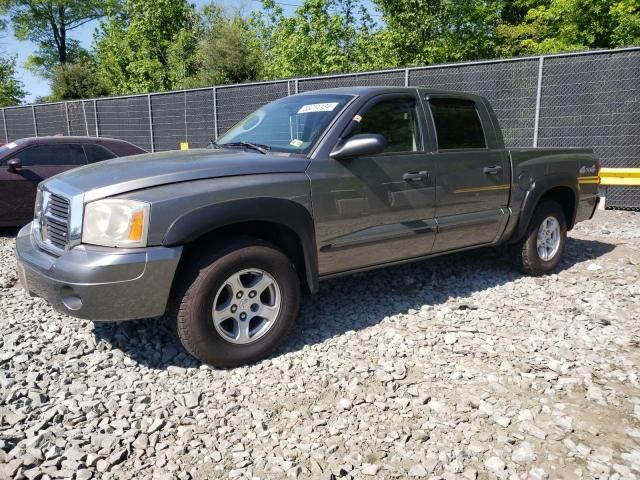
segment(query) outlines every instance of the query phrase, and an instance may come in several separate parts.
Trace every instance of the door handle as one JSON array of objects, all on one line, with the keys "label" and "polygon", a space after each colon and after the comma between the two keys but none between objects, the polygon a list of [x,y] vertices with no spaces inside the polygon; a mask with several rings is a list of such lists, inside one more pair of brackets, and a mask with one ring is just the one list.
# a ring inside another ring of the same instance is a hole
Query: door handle
[{"label": "door handle", "polygon": [[483,173],[488,174],[494,174],[492,175],[499,174],[501,171],[502,173],[502,167],[497,165],[496,166],[484,167],[483,169]]},{"label": "door handle", "polygon": [[428,171],[420,171],[418,172],[410,172],[404,173],[401,178],[405,181],[418,181],[426,179],[430,176]]}]

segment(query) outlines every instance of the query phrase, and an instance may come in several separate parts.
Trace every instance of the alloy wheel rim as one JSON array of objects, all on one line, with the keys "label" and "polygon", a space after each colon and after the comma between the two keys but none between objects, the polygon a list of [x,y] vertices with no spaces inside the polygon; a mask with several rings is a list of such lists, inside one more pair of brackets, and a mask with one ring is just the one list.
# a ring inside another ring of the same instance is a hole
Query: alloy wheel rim
[{"label": "alloy wheel rim", "polygon": [[239,271],[228,277],[218,290],[214,299],[212,310],[212,318],[215,329],[226,341],[236,344],[250,344],[263,336],[272,328],[279,313],[281,305],[281,294],[279,285],[271,275],[262,269],[252,268]]},{"label": "alloy wheel rim", "polygon": [[537,251],[540,258],[544,261],[549,261],[553,259],[559,251],[560,245],[560,225],[557,219],[553,216],[549,216],[542,221],[539,227],[537,237]]}]

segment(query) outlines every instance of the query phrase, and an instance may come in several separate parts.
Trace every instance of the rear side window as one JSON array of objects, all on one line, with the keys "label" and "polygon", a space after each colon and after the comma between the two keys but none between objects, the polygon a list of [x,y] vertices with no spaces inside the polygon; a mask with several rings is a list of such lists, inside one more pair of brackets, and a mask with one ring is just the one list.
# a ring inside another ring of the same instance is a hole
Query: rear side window
[{"label": "rear side window", "polygon": [[89,163],[93,163],[117,157],[113,153],[104,147],[100,145],[94,144],[83,144],[85,151]]},{"label": "rear side window", "polygon": [[81,144],[52,144],[50,145],[35,145],[27,148],[17,153],[13,158],[19,158],[24,166],[49,165],[85,165],[87,161]]},{"label": "rear side window", "polygon": [[486,148],[486,143],[482,126],[475,102],[469,100],[437,98],[429,100],[430,109],[434,120],[437,136],[439,150],[454,149],[467,149]]}]

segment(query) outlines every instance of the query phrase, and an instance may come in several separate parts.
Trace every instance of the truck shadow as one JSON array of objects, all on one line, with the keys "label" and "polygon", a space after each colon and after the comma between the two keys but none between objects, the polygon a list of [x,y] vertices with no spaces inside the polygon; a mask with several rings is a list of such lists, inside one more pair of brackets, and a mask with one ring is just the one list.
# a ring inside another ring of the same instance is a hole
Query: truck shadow
[{"label": "truck shadow", "polygon": [[[276,356],[300,350],[306,346],[320,343],[349,331],[355,331],[374,325],[386,317],[408,312],[412,309],[418,310],[424,305],[437,305],[456,297],[461,305],[466,304],[465,299],[474,293],[508,283],[523,276],[512,268],[508,257],[502,250],[487,248],[439,257],[417,263],[387,268],[326,281],[321,283],[321,293],[304,299],[297,325]],[[104,340],[147,367],[159,369],[175,366],[186,368],[199,367],[199,363],[185,351],[171,329],[159,320],[141,320],[132,322],[108,323],[95,323],[94,332],[97,338]],[[559,271],[568,269],[579,263],[597,259],[614,249],[616,245],[598,241],[569,238],[565,255],[560,265]]]}]

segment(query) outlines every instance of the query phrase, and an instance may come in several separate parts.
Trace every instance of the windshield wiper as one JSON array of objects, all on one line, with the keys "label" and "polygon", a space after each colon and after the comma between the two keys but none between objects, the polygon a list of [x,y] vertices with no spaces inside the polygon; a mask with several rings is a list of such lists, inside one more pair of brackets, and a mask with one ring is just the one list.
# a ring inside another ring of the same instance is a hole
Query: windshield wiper
[{"label": "windshield wiper", "polygon": [[250,142],[239,141],[237,142],[232,142],[220,144],[214,143],[215,146],[220,147],[243,147],[252,149],[266,155],[271,148],[270,146],[261,144],[252,143]]}]

